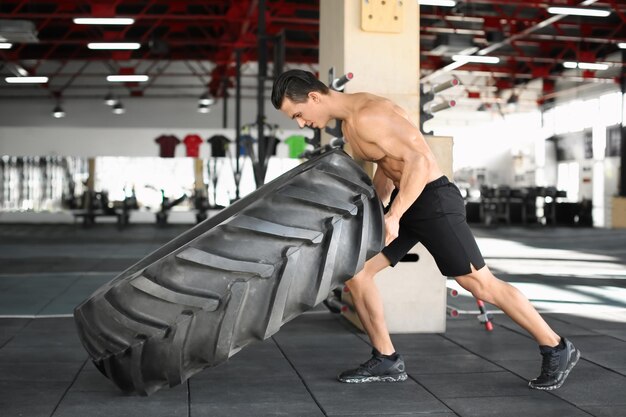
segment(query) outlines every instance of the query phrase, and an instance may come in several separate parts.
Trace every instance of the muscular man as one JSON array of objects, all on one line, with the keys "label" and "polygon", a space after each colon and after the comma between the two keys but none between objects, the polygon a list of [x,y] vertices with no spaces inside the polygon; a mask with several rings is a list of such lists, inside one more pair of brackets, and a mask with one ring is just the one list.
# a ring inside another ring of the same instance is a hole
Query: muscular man
[{"label": "muscular man", "polygon": [[475,297],[495,305],[531,334],[538,343],[543,358],[540,375],[528,383],[531,388],[549,390],[560,388],[581,355],[570,341],[557,335],[543,319],[523,294],[511,285],[496,278],[485,264],[479,249],[465,219],[464,202],[457,187],[444,176],[424,138],[403,109],[387,99],[366,93],[344,94],[331,90],[311,73],[300,70],[291,70],[282,74],[275,80],[272,93],[272,104],[297,122],[300,127],[324,128],[332,119],[340,119],[345,140],[359,158],[376,163],[377,167],[373,180],[378,197],[385,203],[390,200],[384,219],[386,233],[384,250],[365,263],[364,268],[346,283],[350,289],[358,315],[371,341],[373,348],[372,357],[355,369],[348,370],[338,376],[339,381],[350,383],[381,381],[401,381],[407,378],[403,358],[395,351],[385,323],[382,302],[373,278],[379,271],[398,262],[417,242],[421,242],[433,256],[442,275],[452,277]]}]

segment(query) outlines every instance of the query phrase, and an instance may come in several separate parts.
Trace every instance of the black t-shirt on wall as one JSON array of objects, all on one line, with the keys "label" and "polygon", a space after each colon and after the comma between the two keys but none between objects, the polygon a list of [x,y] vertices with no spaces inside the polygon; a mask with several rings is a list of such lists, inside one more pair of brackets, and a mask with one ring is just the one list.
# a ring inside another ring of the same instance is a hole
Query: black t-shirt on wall
[{"label": "black t-shirt on wall", "polygon": [[226,151],[229,145],[232,141],[226,137],[222,135],[214,135],[206,141],[211,144],[211,157],[222,157],[226,156]]}]

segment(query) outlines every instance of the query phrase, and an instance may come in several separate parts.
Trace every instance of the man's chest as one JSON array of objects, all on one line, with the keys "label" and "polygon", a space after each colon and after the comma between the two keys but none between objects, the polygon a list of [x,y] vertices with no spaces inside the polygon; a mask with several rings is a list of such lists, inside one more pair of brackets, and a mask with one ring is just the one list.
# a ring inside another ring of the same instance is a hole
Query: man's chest
[{"label": "man's chest", "polygon": [[354,129],[348,124],[344,123],[342,126],[342,133],[347,144],[349,144],[354,155],[359,158],[368,161],[375,162],[385,156],[376,145],[372,143],[369,143],[359,136],[355,129]]}]

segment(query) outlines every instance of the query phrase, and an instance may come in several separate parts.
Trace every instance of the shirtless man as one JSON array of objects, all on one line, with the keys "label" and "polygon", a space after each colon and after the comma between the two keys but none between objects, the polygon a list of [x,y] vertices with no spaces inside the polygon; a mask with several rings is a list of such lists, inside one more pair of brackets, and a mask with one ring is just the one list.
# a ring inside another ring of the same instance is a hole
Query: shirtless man
[{"label": "shirtless man", "polygon": [[360,320],[371,341],[373,348],[372,357],[358,367],[341,373],[338,377],[340,382],[355,383],[382,381],[404,381],[407,377],[403,359],[395,350],[386,326],[382,302],[373,277],[387,266],[393,266],[418,242],[422,242],[434,258],[442,274],[452,277],[475,297],[495,305],[531,334],[538,343],[543,358],[540,375],[528,383],[531,388],[549,390],[560,388],[581,354],[568,339],[562,338],[553,331],[521,292],[511,285],[496,278],[487,267],[465,219],[464,202],[457,187],[444,176],[424,138],[403,109],[387,99],[366,93],[345,94],[331,90],[311,73],[300,70],[289,70],[275,79],[272,94],[272,104],[297,122],[300,127],[324,128],[332,119],[340,119],[345,140],[351,147],[357,157],[376,163],[377,167],[373,180],[375,189],[383,204],[390,200],[385,216],[385,249],[366,262],[363,269],[347,282]]}]

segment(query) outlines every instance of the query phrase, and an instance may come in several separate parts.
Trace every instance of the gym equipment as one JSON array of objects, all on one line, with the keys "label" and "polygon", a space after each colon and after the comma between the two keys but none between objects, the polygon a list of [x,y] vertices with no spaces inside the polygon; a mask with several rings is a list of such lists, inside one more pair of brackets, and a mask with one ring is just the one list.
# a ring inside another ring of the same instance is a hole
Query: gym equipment
[{"label": "gym equipment", "polygon": [[333,150],[301,164],[176,238],[128,269],[99,289],[75,309],[74,315],[80,339],[98,369],[124,391],[147,395],[165,386],[176,386],[206,367],[218,365],[253,341],[267,339],[279,330],[282,325],[323,301],[333,289],[339,287],[363,267],[364,262],[383,249],[383,217],[382,208],[368,175],[343,151]]},{"label": "gym equipment", "polygon": [[[335,91],[341,92],[345,89],[345,85],[354,77],[353,73],[349,72],[341,76],[342,77],[335,78],[335,72],[334,67],[330,67],[328,74],[328,84],[329,88]],[[342,121],[337,119],[333,128],[326,126],[325,132],[332,136],[336,138],[343,138],[342,127]],[[319,146],[319,143],[316,145]]]},{"label": "gym equipment", "polygon": [[[485,305],[483,301],[479,299],[475,298],[478,308],[478,313],[477,318],[480,323],[484,325],[487,331],[493,331],[492,314],[487,310]],[[448,315],[453,318],[458,318],[462,314],[473,314],[474,312],[470,311],[460,310],[453,305],[447,303],[446,310]],[[448,288],[448,296],[452,298],[456,298],[459,294],[457,290],[453,288]]]},{"label": "gym equipment", "polygon": [[138,203],[133,189],[131,196],[125,196],[124,201],[109,201],[108,192],[104,191],[100,192],[86,190],[82,197],[82,208],[72,211],[74,218],[82,218],[83,227],[89,227],[95,224],[96,217],[116,217],[118,228],[123,228],[129,224],[130,210],[134,209],[138,209]]},{"label": "gym equipment", "polygon": [[208,175],[213,187],[213,203],[209,208],[216,210],[220,210],[225,207],[217,204],[217,185],[218,181],[222,168],[224,164],[224,158],[211,157],[207,164]]},{"label": "gym equipment", "polygon": [[428,90],[424,88],[424,85],[420,85],[420,131],[425,135],[432,135],[433,131],[427,132],[424,129],[424,123],[433,118],[435,113],[456,106],[456,100],[445,100],[437,104],[432,104],[430,103],[435,97],[439,93],[453,87],[460,85],[460,81],[454,77],[453,78],[443,83],[434,86]]},{"label": "gym equipment", "polygon": [[157,226],[165,226],[168,220],[169,214],[172,208],[178,205],[187,199],[187,194],[183,194],[183,195],[173,200],[166,196],[165,195],[165,191],[162,189],[160,189],[161,197],[162,199],[159,211],[155,214],[156,222]]},{"label": "gym equipment", "polygon": [[308,150],[301,154],[300,157],[306,159],[310,159],[330,150],[337,148],[342,148],[345,143],[343,138],[332,138],[329,144],[310,150]]},{"label": "gym equipment", "polygon": [[194,208],[196,209],[196,222],[199,223],[207,219],[208,217],[208,210],[210,206],[207,195],[207,191],[206,186],[202,189],[195,189],[192,197],[193,201]]}]

